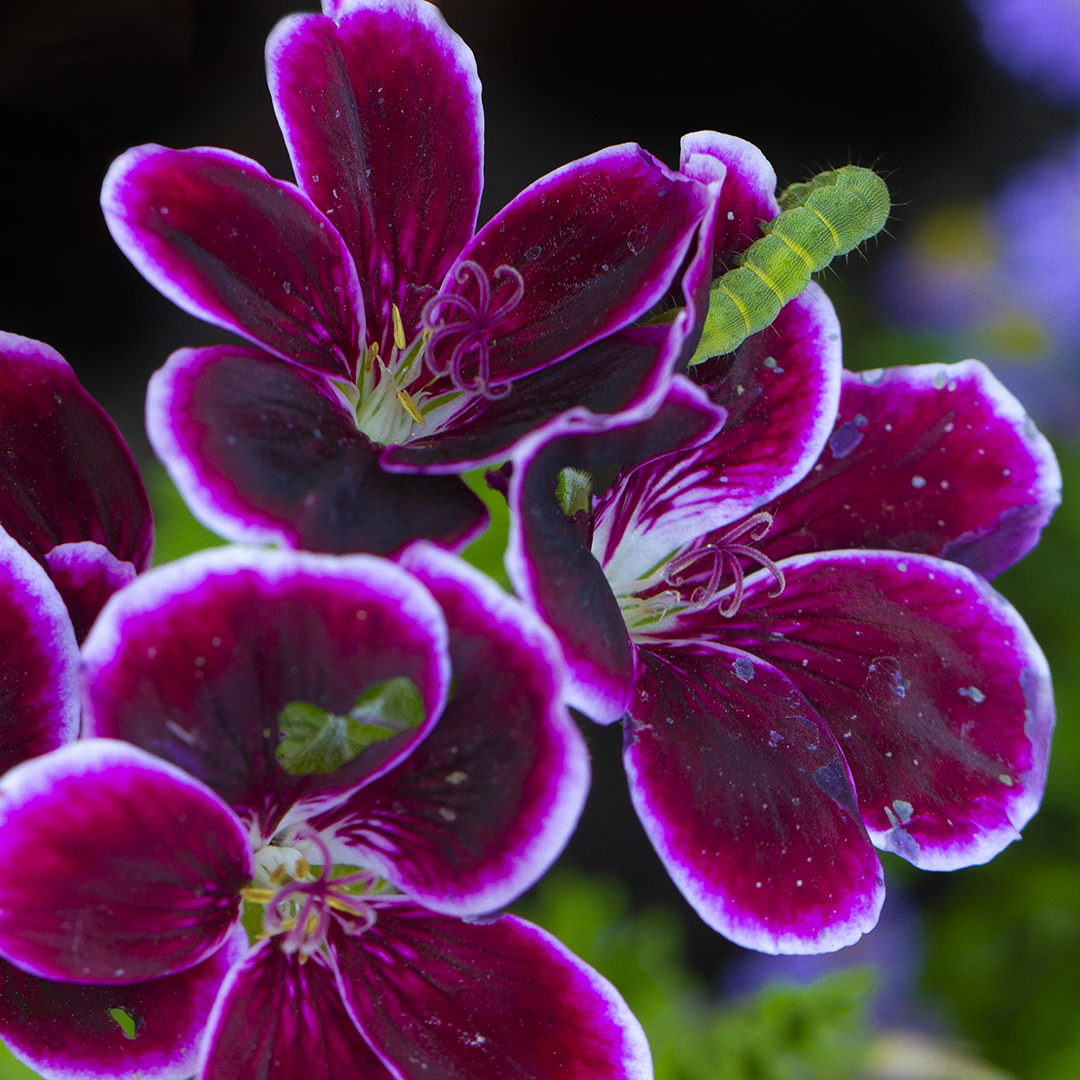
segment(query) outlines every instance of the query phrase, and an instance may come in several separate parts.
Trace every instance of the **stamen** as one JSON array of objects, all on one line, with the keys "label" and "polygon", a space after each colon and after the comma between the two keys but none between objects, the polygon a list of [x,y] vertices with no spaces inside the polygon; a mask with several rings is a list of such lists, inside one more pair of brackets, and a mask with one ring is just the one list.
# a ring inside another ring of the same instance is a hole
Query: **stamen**
[{"label": "stamen", "polygon": [[425,426],[425,420],[414,400],[406,389],[402,389],[397,392],[397,398],[402,406],[414,420],[422,426]]},{"label": "stamen", "polygon": [[406,340],[400,310],[396,304],[392,304],[391,310],[393,330],[393,338],[395,346],[401,351],[405,350]]},{"label": "stamen", "polygon": [[740,610],[744,593],[744,571],[739,557],[748,558],[770,572],[776,580],[776,588],[769,596],[778,597],[787,586],[783,572],[775,562],[752,546],[733,542],[748,536],[751,541],[757,542],[765,536],[773,522],[773,516],[766,512],[759,512],[740,523],[721,536],[716,542],[686,551],[672,559],[665,570],[664,581],[679,588],[687,584],[701,572],[684,577],[684,572],[707,560],[711,564],[707,584],[697,586],[690,595],[690,602],[696,608],[702,608],[711,602],[719,591],[725,568],[730,567],[733,580],[733,593],[718,605],[717,610],[722,617],[731,618]]},{"label": "stamen", "polygon": [[[479,264],[471,260],[465,260],[455,269],[454,280],[463,286],[469,276],[473,276],[479,296],[475,305],[456,292],[442,292],[428,300],[421,313],[421,324],[432,334],[428,340],[426,361],[430,371],[437,377],[448,377],[458,391],[465,393],[477,393],[489,400],[503,399],[510,391],[509,383],[495,388],[490,385],[490,361],[488,340],[494,327],[517,307],[524,295],[524,279],[519,270],[506,264],[498,266],[493,274],[496,280],[507,278],[513,282],[513,291],[497,308],[491,309],[492,290],[486,272]],[[435,360],[435,348],[449,339],[459,336],[444,364]],[[471,382],[462,374],[465,363],[474,359],[479,370]],[[463,317],[463,321],[444,323],[445,308],[457,309]]]}]

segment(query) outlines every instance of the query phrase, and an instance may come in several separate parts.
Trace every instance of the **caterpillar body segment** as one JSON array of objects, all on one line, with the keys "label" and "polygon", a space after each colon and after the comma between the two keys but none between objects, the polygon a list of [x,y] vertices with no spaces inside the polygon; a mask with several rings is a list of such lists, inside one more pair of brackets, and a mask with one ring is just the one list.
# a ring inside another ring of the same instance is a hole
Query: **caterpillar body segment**
[{"label": "caterpillar body segment", "polygon": [[740,266],[713,281],[703,335],[690,365],[733,351],[747,337],[769,326],[786,303],[800,295],[810,282],[813,273],[825,268],[834,257],[847,253],[883,229],[892,205],[886,183],[872,170],[850,165],[820,174],[807,182],[791,185],[777,197],[783,211],[773,220],[760,225],[765,235],[743,253]]}]

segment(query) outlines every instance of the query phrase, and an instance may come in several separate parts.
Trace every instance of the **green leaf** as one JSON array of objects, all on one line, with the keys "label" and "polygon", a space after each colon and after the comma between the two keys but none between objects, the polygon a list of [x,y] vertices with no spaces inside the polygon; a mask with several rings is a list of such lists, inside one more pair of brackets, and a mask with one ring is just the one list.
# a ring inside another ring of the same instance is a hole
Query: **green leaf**
[{"label": "green leaf", "polygon": [[301,701],[291,702],[282,709],[277,723],[282,738],[276,750],[277,761],[289,775],[330,774],[351,761],[369,747],[404,731],[413,730],[425,720],[425,709],[419,689],[407,678],[397,677],[375,685],[363,693],[347,715],[338,715],[313,704]]}]

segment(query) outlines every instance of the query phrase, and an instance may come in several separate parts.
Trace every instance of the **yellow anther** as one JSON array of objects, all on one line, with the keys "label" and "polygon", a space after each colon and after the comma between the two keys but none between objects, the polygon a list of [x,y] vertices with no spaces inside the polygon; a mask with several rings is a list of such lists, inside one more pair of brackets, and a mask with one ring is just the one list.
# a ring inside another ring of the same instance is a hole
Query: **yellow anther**
[{"label": "yellow anther", "polygon": [[371,373],[375,363],[379,358],[379,350],[377,342],[372,342],[368,348],[364,365],[365,373]]},{"label": "yellow anther", "polygon": [[426,426],[424,418],[412,397],[407,390],[402,389],[397,392],[397,398],[402,406],[414,420],[422,426]]},{"label": "yellow anther", "polygon": [[396,304],[392,304],[391,312],[392,316],[393,331],[394,343],[399,350],[404,350],[406,344],[406,340],[402,321],[399,309]]},{"label": "yellow anther", "polygon": [[265,905],[271,901],[277,891],[268,889],[249,886],[242,889],[240,895],[244,901]]},{"label": "yellow anther", "polygon": [[273,884],[280,884],[286,876],[286,870],[284,865],[280,865],[269,875],[269,881]]}]

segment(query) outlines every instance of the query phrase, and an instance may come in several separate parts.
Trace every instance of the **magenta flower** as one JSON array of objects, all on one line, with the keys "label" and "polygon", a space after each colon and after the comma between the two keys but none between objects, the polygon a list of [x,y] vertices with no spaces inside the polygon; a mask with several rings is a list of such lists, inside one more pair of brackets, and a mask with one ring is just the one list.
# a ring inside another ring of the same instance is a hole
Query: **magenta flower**
[{"label": "magenta flower", "polygon": [[[512,521],[507,567],[515,587],[550,623],[562,643],[571,675],[569,701],[601,724],[624,718],[626,765],[633,801],[647,832],[676,883],[708,924],[742,945],[770,952],[823,952],[851,943],[875,924],[884,891],[874,843],[924,868],[944,870],[986,861],[1014,839],[1040,803],[1054,711],[1046,661],[1020,617],[985,581],[1030,551],[1060,498],[1060,476],[1052,451],[1016,402],[978,362],[841,377],[839,325],[825,296],[815,285],[736,352],[693,369],[700,388],[677,376],[666,405],[648,423],[589,436],[565,423],[522,444],[509,486]],[[556,497],[556,478],[566,465],[591,470],[632,459],[608,492],[570,517]],[[705,429],[706,404],[727,412],[725,426],[692,449],[648,458],[647,446],[677,430],[680,411]]]},{"label": "magenta flower", "polygon": [[130,451],[110,418],[84,389],[62,357],[46,344],[0,331],[0,526],[41,566],[66,603],[78,642],[82,641],[108,596],[149,566],[153,545],[153,529],[148,500]]},{"label": "magenta flower", "polygon": [[[559,649],[542,623],[476,572],[428,544],[404,552],[400,566],[373,558],[219,548],[143,576],[108,604],[84,647],[86,739],[15,768],[0,781],[0,972],[0,1032],[13,1051],[47,1077],[292,1078],[467,1076],[648,1077],[648,1053],[642,1033],[614,990],[542,931],[513,917],[475,918],[507,903],[544,871],[564,844],[580,813],[589,777],[585,745],[562,703]],[[250,950],[239,921],[242,900],[264,906],[262,939]],[[113,1017],[126,1012],[130,1039]]]},{"label": "magenta flower", "polygon": [[[634,144],[612,147],[557,170],[529,187],[474,236],[482,182],[483,117],[474,57],[433,6],[420,0],[326,0],[325,15],[295,15],[280,22],[266,46],[270,89],[298,182],[276,181],[254,162],[224,150],[139,147],[118,158],[106,178],[101,201],[114,239],[148,280],[187,311],[243,336],[254,345],[179,350],[151,382],[147,410],[150,440],[197,516],[226,537],[339,553],[360,550],[389,554],[419,536],[459,550],[484,527],[485,510],[459,478],[424,474],[460,472],[473,464],[503,459],[522,435],[574,405],[602,414],[656,406],[702,318],[709,254],[694,245],[719,189],[670,171]],[[683,281],[687,310],[673,322],[632,328],[669,290],[688,254],[692,254]]]}]

